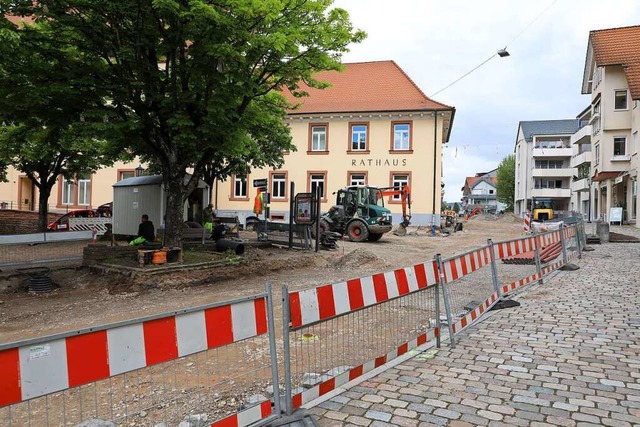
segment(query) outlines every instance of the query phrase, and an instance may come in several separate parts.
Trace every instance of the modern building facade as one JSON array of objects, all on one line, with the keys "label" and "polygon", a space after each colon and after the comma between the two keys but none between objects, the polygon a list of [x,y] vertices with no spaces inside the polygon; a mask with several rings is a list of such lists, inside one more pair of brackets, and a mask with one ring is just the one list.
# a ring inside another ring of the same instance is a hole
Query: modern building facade
[{"label": "modern building facade", "polygon": [[579,129],[570,139],[573,152],[570,165],[574,170],[574,174],[571,181],[571,192],[570,211],[579,213],[585,220],[591,221],[594,212],[591,208],[591,200],[593,200],[591,193],[591,163],[592,159],[591,142],[592,127],[591,124],[591,107],[589,106],[577,116]]},{"label": "modern building facade", "polygon": [[522,216],[526,210],[530,210],[535,200],[552,202],[555,211],[563,212],[571,210],[571,184],[575,171],[571,164],[573,153],[573,149],[571,145],[571,137],[578,131],[580,124],[578,119],[567,120],[523,121],[519,123],[514,151],[516,163],[514,203],[514,213]]},{"label": "modern building facade", "polygon": [[592,218],[608,220],[612,207],[623,207],[623,221],[630,223],[636,222],[637,214],[638,194],[637,187],[639,162],[638,157],[638,132],[640,126],[640,38],[640,26],[627,27],[590,31],[582,84],[582,94],[591,94],[590,113],[592,158],[590,174],[592,199]]},{"label": "modern building facade", "polygon": [[[295,183],[295,193],[313,192],[319,187],[322,197],[322,212],[327,210],[336,202],[332,193],[345,186],[363,184],[379,187],[399,187],[407,183],[411,188],[412,223],[418,225],[439,224],[442,165],[442,144],[448,141],[455,112],[454,108],[429,99],[394,61],[345,64],[342,72],[324,72],[318,74],[317,79],[328,82],[331,87],[321,90],[304,87],[309,97],[295,98],[287,93],[290,102],[298,105],[286,118],[297,150],[285,153],[285,164],[279,170],[253,169],[248,176],[235,176],[214,185],[212,202],[220,215],[238,215],[241,219],[251,215],[257,190],[251,185],[254,179],[267,179],[270,196],[270,216],[272,220],[289,220],[290,183]],[[392,210],[395,224],[400,220],[401,212],[400,196],[390,196],[384,204]]]}]

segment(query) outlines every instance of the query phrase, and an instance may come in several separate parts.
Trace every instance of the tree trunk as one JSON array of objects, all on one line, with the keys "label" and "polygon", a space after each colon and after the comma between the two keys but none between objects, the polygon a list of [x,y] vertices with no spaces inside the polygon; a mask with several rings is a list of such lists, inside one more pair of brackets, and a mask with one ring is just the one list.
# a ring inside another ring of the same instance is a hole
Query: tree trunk
[{"label": "tree trunk", "polygon": [[43,187],[39,189],[39,198],[38,196],[39,204],[38,226],[37,231],[40,232],[46,232],[49,223],[48,212],[48,201],[50,196],[51,188],[46,185],[46,183],[40,187]]},{"label": "tree trunk", "polygon": [[165,246],[182,248],[182,244],[184,209],[184,203],[186,196],[186,191],[183,182],[184,177],[177,174],[164,174],[163,177],[165,192],[167,199],[165,226]]}]

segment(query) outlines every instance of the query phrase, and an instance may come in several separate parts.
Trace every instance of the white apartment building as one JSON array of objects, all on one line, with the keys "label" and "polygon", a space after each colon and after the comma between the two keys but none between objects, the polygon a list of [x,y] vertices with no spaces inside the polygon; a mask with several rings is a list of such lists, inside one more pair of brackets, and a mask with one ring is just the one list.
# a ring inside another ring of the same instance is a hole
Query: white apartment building
[{"label": "white apartment building", "polygon": [[638,131],[640,127],[640,37],[640,26],[627,27],[590,31],[582,85],[582,94],[591,94],[590,114],[592,158],[591,167],[592,219],[608,219],[612,207],[623,207],[623,221],[636,224],[638,197],[637,185],[639,164],[638,153]]},{"label": "white apartment building", "polygon": [[592,127],[591,124],[591,106],[589,106],[577,116],[579,129],[575,134],[571,136],[570,140],[573,151],[570,166],[574,169],[575,173],[572,178],[571,185],[571,193],[570,210],[579,213],[586,220],[590,221],[595,215],[590,203],[593,199],[591,196],[592,185],[591,178],[591,163],[592,159],[591,144]]},{"label": "white apartment building", "polygon": [[532,203],[536,201],[551,201],[556,212],[565,212],[571,210],[571,182],[576,171],[572,166],[573,149],[571,143],[571,137],[579,130],[580,122],[576,118],[566,120],[524,121],[519,122],[514,152],[516,163],[514,203],[514,211],[516,215],[523,215],[526,210],[531,210]]}]

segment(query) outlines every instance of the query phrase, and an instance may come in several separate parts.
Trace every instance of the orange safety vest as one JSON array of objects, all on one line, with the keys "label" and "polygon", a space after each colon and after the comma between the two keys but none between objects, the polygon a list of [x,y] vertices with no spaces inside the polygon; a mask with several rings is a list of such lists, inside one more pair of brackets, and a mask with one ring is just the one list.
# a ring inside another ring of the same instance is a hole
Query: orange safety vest
[{"label": "orange safety vest", "polygon": [[254,200],[254,206],[253,211],[256,215],[260,215],[262,213],[263,209],[263,194],[258,189],[258,193],[256,196]]}]

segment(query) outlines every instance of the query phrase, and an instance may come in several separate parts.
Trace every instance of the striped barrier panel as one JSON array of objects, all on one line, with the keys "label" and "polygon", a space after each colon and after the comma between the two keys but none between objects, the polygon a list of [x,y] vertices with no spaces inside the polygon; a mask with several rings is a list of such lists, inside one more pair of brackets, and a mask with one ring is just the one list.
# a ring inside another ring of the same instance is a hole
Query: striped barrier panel
[{"label": "striped barrier panel", "polygon": [[518,280],[502,286],[502,290],[503,294],[506,294],[520,288],[532,283],[539,281],[542,277],[542,275],[538,273],[534,273],[536,274]]},{"label": "striped barrier panel", "polygon": [[443,260],[442,262],[444,278],[446,283],[450,283],[470,274],[491,263],[491,259],[489,247],[487,246],[472,252],[455,257],[447,260]]},{"label": "striped barrier panel", "polygon": [[294,329],[345,314],[357,310],[368,307],[433,286],[437,283],[437,267],[435,261],[430,261],[418,265],[357,279],[350,280],[334,284],[330,284],[306,290],[289,293],[291,328]]},{"label": "striped barrier panel", "polygon": [[435,329],[430,333],[424,333],[412,340],[401,345],[387,354],[376,358],[346,371],[332,378],[322,382],[300,393],[292,395],[292,403],[293,409],[299,408],[325,394],[330,392],[384,364],[436,338],[439,334],[439,330]]},{"label": "striped barrier panel", "polygon": [[478,306],[452,325],[452,329],[454,334],[461,331],[472,324],[483,315],[485,311],[487,311],[498,301],[499,297],[498,293],[494,292]]},{"label": "striped barrier panel", "polygon": [[[11,405],[61,391],[173,360],[268,333],[267,300],[270,295],[266,293],[229,302],[213,304],[163,315],[151,316],[135,320],[25,341],[0,345],[0,407]],[[221,425],[246,425],[263,417],[266,412],[267,403],[260,403],[257,408],[250,408],[244,413],[233,415],[241,424],[219,424]],[[271,403],[267,401],[271,415]]]},{"label": "striped barrier panel", "polygon": [[543,268],[542,269],[542,275],[543,277],[554,271],[558,269],[564,265],[564,261],[563,260],[559,260],[553,264],[547,266]]},{"label": "striped barrier panel", "polygon": [[514,240],[494,243],[494,256],[496,260],[500,260],[525,253],[531,252],[535,250],[535,237],[525,237],[525,238]]},{"label": "striped barrier panel", "polygon": [[97,232],[97,235],[102,235],[106,233],[108,229],[106,224],[112,224],[112,218],[108,217],[94,217],[90,218],[69,218],[69,231],[91,231],[95,228]]},{"label": "striped barrier panel", "polygon": [[531,231],[531,213],[528,211],[527,210],[524,217],[524,221],[523,226],[524,224],[523,230],[524,234],[529,234]]}]

